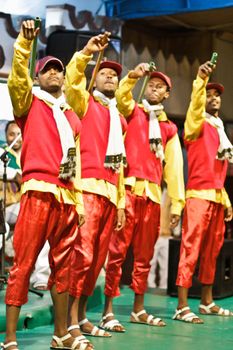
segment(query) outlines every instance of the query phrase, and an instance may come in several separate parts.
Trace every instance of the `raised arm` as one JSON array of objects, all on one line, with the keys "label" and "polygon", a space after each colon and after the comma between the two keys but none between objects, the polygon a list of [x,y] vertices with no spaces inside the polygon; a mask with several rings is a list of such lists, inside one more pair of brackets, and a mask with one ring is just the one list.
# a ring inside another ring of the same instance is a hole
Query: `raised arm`
[{"label": "raised arm", "polygon": [[191,100],[188,110],[184,126],[184,138],[189,141],[193,140],[198,138],[202,127],[202,125],[205,119],[205,115],[206,109],[205,111],[206,101],[206,86],[210,75],[213,71],[215,67],[210,61],[206,62],[199,67],[197,76],[193,83],[193,87],[192,91]]},{"label": "raised arm", "polygon": [[68,103],[70,104],[78,116],[81,118],[85,115],[88,106],[89,94],[87,90],[85,72],[86,67],[88,63],[92,58],[94,53],[104,50],[108,45],[110,33],[106,31],[105,33],[92,37],[81,51],[74,54],[66,69],[65,92]]},{"label": "raised arm", "polygon": [[147,63],[141,63],[128,73],[127,76],[122,79],[117,90],[115,94],[117,101],[118,110],[126,117],[128,117],[132,112],[135,106],[135,102],[133,98],[132,91],[136,84],[139,79],[149,74],[149,64]]},{"label": "raised arm", "polygon": [[20,33],[14,45],[14,52],[13,56],[12,67],[8,80],[8,87],[13,107],[14,115],[20,117],[26,115],[30,107],[32,100],[32,90],[33,82],[29,75],[29,71],[28,69],[31,50],[32,42],[34,38],[38,35],[39,28],[35,29],[34,20],[28,20],[22,22]]}]

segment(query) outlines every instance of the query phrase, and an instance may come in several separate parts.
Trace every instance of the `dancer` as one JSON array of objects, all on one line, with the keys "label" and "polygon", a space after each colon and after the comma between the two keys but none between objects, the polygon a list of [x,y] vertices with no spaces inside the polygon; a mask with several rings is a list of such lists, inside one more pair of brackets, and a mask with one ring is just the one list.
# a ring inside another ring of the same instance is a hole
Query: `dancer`
[{"label": "dancer", "polygon": [[118,86],[118,80],[122,69],[121,65],[114,61],[105,61],[101,63],[95,80],[95,89],[92,97],[86,88],[85,68],[95,52],[99,52],[107,47],[110,33],[106,33],[92,37],[81,51],[74,54],[66,70],[66,94],[68,101],[82,120],[82,129],[80,139],[80,145],[82,169],[82,186],[86,218],[86,222],[80,229],[80,233],[77,240],[72,260],[70,291],[70,301],[69,330],[73,336],[80,336],[80,330],[86,335],[110,337],[110,334],[93,325],[86,317],[86,311],[88,296],[92,295],[98,275],[104,264],[108,250],[110,237],[114,228],[114,221],[116,220],[115,230],[119,231],[124,225],[125,218],[124,213],[125,199],[122,168],[125,161],[125,153],[122,133],[124,129],[124,119],[120,117],[116,106],[115,91]]},{"label": "dancer", "polygon": [[161,72],[152,72],[145,91],[145,98],[139,106],[133,99],[131,91],[139,79],[149,74],[149,64],[141,63],[122,80],[116,93],[119,110],[127,117],[128,125],[125,143],[128,166],[125,171],[126,199],[126,224],[123,230],[113,233],[110,243],[108,262],[106,270],[105,299],[105,306],[102,319],[100,323],[101,328],[111,331],[124,332],[125,328],[115,319],[113,311],[113,298],[120,295],[119,285],[121,276],[121,266],[125,259],[129,245],[132,244],[134,259],[131,287],[135,293],[133,309],[130,320],[131,322],[145,324],[153,326],[166,326],[161,319],[148,314],[144,309],[144,297],[147,287],[147,280],[150,268],[150,264],[154,251],[154,247],[159,231],[161,192],[161,181],[163,176],[167,184],[168,192],[172,203],[171,208],[170,227],[173,228],[178,224],[184,203],[183,164],[181,149],[176,125],[167,119],[162,102],[169,97],[171,86],[170,78]]},{"label": "dancer", "polygon": [[186,206],[184,211],[182,239],[181,243],[180,258],[176,283],[178,287],[178,307],[172,319],[199,324],[204,321],[193,313],[188,306],[188,291],[192,284],[192,279],[198,258],[200,258],[199,274],[198,278],[202,285],[201,300],[199,312],[204,315],[232,316],[233,313],[218,306],[213,301],[212,288],[215,275],[216,261],[223,243],[225,227],[224,220],[229,222],[232,218],[232,210],[230,201],[224,187],[228,161],[233,162],[233,148],[225,133],[223,124],[219,116],[221,104],[221,96],[225,88],[220,83],[208,83],[209,77],[215,67],[209,60],[199,67],[197,77],[193,84],[193,89],[184,129],[184,140],[187,151],[188,165],[188,179],[186,197]]},{"label": "dancer", "polygon": [[32,41],[38,33],[38,29],[34,29],[34,21],[30,20],[22,22],[20,33],[14,45],[14,52],[12,68],[8,81],[8,85],[14,111],[15,119],[22,132],[23,143],[21,156],[22,176],[22,195],[19,214],[14,231],[14,246],[15,254],[14,263],[9,276],[5,299],[6,305],[6,333],[5,342],[1,345],[2,349],[17,350],[16,329],[21,306],[27,302],[27,295],[30,275],[33,269],[36,259],[46,240],[50,243],[50,252],[49,256],[51,273],[48,285],[50,289],[55,311],[55,322],[54,333],[50,348],[55,349],[59,348],[89,350],[93,347],[74,338],[67,331],[68,288],[71,252],[77,235],[78,221],[81,226],[84,219],[82,214],[78,217],[76,206],[83,210],[81,191],[76,186],[79,179],[80,168],[75,158],[76,151],[75,142],[78,137],[81,127],[79,119],[66,103],[62,94],[62,87],[64,79],[64,67],[60,60],[51,56],[47,56],[38,61],[36,68],[37,80],[40,87],[39,91],[32,93],[32,87],[33,83],[28,73],[28,67]]}]

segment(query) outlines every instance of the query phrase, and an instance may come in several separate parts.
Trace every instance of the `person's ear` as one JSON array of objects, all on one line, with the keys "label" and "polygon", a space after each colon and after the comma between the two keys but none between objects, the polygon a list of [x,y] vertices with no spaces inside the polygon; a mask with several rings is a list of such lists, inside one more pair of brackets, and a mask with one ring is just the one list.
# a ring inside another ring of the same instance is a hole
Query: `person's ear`
[{"label": "person's ear", "polygon": [[39,85],[39,80],[37,75],[34,79],[34,83],[35,85]]},{"label": "person's ear", "polygon": [[170,91],[168,90],[167,90],[164,96],[164,99],[167,99],[170,95]]}]

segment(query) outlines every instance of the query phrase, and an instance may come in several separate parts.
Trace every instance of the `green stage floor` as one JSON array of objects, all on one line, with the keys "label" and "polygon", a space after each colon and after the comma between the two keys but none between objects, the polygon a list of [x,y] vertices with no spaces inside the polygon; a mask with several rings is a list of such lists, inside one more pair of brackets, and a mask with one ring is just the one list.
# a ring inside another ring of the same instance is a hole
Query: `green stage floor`
[{"label": "green stage floor", "polygon": [[[168,323],[166,327],[161,328],[129,323],[129,317],[133,300],[133,292],[124,286],[121,297],[117,298],[115,302],[115,313],[118,319],[123,323],[127,330],[125,334],[119,334],[113,333],[112,338],[108,339],[90,337],[96,349],[103,350],[140,350],[144,349],[173,350],[225,350],[232,349],[233,339],[233,318],[210,316],[203,317],[205,323],[202,325],[194,325],[172,320],[171,318],[176,307],[177,299],[163,295],[158,291],[154,291],[146,294],[145,304],[148,311],[157,315],[164,319]],[[20,350],[48,350],[53,330],[53,325],[47,325],[25,330],[18,331],[18,342]],[[100,304],[88,310],[88,316],[96,325],[101,317],[102,307]],[[233,309],[233,297],[218,300],[218,304],[226,308]],[[190,299],[190,306],[196,313],[199,304],[198,299]],[[34,321],[36,325],[36,319],[41,317],[36,315]],[[3,334],[1,334],[0,339],[3,340]]]}]

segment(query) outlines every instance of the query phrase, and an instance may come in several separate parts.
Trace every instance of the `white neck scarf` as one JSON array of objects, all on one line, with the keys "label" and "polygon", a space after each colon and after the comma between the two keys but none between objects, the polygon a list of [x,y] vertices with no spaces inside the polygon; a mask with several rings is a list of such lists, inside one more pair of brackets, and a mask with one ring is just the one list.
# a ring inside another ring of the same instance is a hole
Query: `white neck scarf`
[{"label": "white neck scarf", "polygon": [[97,98],[101,100],[101,102],[109,107],[110,117],[110,128],[109,132],[108,143],[105,159],[104,166],[108,168],[112,168],[115,172],[119,172],[121,164],[126,165],[126,156],[123,138],[122,133],[122,128],[120,119],[119,112],[116,106],[116,98],[110,99],[98,90],[94,90],[93,95]]},{"label": "white neck scarf", "polygon": [[206,114],[206,118],[210,120],[211,124],[215,126],[217,129],[219,137],[220,144],[219,145],[218,151],[216,157],[217,159],[222,160],[227,160],[231,163],[233,163],[233,146],[227,136],[225,132],[224,127],[222,120],[218,117],[215,117],[207,113]]},{"label": "white neck scarf", "polygon": [[75,177],[76,161],[76,150],[74,137],[72,129],[65,115],[61,109],[66,103],[64,95],[62,95],[58,98],[53,97],[52,95],[45,91],[40,89],[36,89],[32,91],[36,97],[49,103],[52,105],[53,116],[56,123],[57,128],[61,143],[63,155],[60,166],[59,171],[59,178],[66,180],[71,180]]},{"label": "white neck scarf", "polygon": [[159,122],[157,117],[160,115],[164,108],[162,104],[154,105],[150,105],[148,101],[144,99],[143,98],[142,103],[144,107],[149,113],[149,142],[151,151],[154,152],[157,158],[160,158],[161,162],[164,160],[164,154],[162,142],[161,132]]}]

